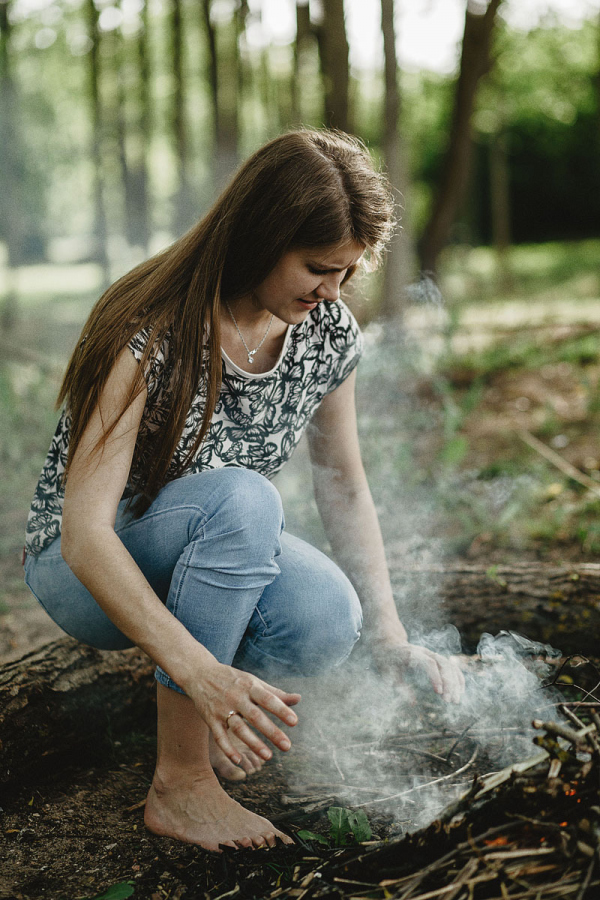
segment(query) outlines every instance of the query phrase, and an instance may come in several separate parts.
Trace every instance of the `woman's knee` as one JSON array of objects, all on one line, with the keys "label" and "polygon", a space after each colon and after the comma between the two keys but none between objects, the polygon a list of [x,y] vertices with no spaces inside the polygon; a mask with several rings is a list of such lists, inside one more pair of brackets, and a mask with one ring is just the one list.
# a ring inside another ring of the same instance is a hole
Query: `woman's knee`
[{"label": "woman's knee", "polygon": [[185,495],[185,502],[197,506],[199,515],[198,519],[203,528],[212,525],[228,531],[245,530],[249,536],[258,539],[266,532],[280,535],[283,523],[283,514],[280,494],[266,477],[254,471],[235,467],[225,467],[182,478],[180,487]]},{"label": "woman's knee", "polygon": [[304,675],[311,675],[326,671],[339,665],[347,659],[360,636],[362,625],[362,609],[354,588],[343,575],[336,583],[329,586],[329,590],[319,597],[319,603],[305,617],[301,632],[302,638],[296,645],[295,650],[296,664]]},{"label": "woman's knee", "polygon": [[358,596],[348,580],[339,569],[336,577],[329,579],[317,588],[308,584],[303,595],[291,593],[280,601],[277,609],[267,608],[260,601],[251,626],[251,633],[242,645],[234,665],[271,676],[278,675],[315,676],[334,668],[346,660],[359,638],[362,625],[362,612]]}]

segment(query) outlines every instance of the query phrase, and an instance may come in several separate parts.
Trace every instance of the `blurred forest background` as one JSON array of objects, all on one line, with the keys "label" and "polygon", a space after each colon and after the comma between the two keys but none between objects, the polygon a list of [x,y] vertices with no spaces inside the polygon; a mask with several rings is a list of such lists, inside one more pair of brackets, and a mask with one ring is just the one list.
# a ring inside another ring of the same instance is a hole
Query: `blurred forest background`
[{"label": "blurred forest background", "polygon": [[[397,194],[403,225],[379,274],[361,278],[350,301],[365,330],[369,351],[360,369],[359,410],[365,460],[390,550],[424,560],[456,553],[491,563],[518,558],[595,559],[600,548],[600,342],[600,7],[591,0],[146,0],[0,0],[0,503],[0,655],[17,655],[47,633],[45,619],[21,584],[20,557],[26,513],[54,426],[53,402],[66,360],[92,305],[109,282],[180,234],[205,211],[238,163],[267,139],[291,127],[330,125],[359,135],[389,175]],[[301,449],[280,484],[292,529],[321,540],[308,486],[307,461]]]}]

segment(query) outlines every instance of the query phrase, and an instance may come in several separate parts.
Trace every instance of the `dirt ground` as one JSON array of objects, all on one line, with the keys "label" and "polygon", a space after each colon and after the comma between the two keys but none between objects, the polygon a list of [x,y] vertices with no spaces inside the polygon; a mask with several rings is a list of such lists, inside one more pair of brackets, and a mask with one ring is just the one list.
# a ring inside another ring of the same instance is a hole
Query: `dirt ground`
[{"label": "dirt ground", "polygon": [[[272,893],[276,872],[289,883],[290,872],[299,861],[313,865],[321,855],[330,856],[333,851],[299,840],[295,847],[253,852],[249,861],[248,852],[215,854],[146,832],[143,823],[143,802],[152,776],[155,744],[150,731],[108,738],[101,746],[90,747],[78,764],[54,769],[50,775],[31,773],[8,791],[2,801],[0,851],[3,861],[0,871],[0,899],[5,900],[72,900],[96,897],[112,885],[131,881],[140,900],[217,898],[234,888],[242,869],[250,867],[250,880],[239,897],[263,897],[260,878]],[[245,783],[227,786],[228,791],[245,806],[270,818],[278,827],[295,836],[300,829],[328,832],[327,807],[353,805],[373,796],[380,779],[393,779],[396,787],[451,774],[472,757],[473,742],[441,727],[438,738],[426,745],[436,752],[429,761],[426,750],[393,753],[378,768],[371,747],[359,744],[353,752],[341,745],[333,750],[322,734],[308,728],[296,736],[290,754],[281,754]],[[375,842],[414,827],[423,809],[416,803],[395,816],[384,806],[366,807]],[[424,733],[440,727],[439,702],[421,707],[418,725],[411,711],[412,728]],[[367,765],[377,773],[357,788],[351,784],[351,757],[364,770]],[[456,797],[456,784],[448,784],[447,793],[436,794],[436,810]],[[478,771],[485,772],[490,763],[482,757]],[[472,776],[471,768],[465,780],[458,778],[463,790]],[[398,719],[399,728],[408,728],[409,718]],[[442,747],[449,756],[449,763],[442,762]]]}]

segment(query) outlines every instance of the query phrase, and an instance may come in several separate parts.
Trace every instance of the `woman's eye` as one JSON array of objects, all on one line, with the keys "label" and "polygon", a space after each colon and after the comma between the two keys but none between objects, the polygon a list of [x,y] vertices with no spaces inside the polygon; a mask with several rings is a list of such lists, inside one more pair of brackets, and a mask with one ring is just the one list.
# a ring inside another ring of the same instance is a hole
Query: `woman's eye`
[{"label": "woman's eye", "polygon": [[309,266],[308,268],[310,273],[316,275],[323,275],[327,274],[327,270],[319,269],[315,267]]}]

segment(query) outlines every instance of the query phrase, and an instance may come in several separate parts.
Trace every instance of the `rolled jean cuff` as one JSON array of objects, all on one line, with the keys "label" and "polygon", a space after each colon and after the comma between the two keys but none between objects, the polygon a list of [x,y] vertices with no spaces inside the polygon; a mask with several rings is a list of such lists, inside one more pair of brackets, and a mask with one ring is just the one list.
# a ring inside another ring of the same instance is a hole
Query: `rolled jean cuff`
[{"label": "rolled jean cuff", "polygon": [[177,685],[169,675],[158,665],[155,670],[155,680],[162,685],[181,694],[185,695],[185,691]]}]

